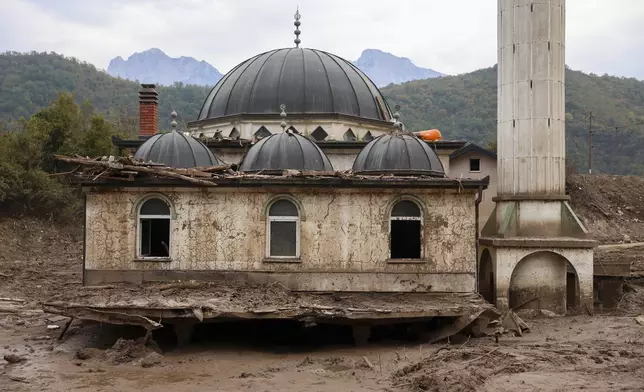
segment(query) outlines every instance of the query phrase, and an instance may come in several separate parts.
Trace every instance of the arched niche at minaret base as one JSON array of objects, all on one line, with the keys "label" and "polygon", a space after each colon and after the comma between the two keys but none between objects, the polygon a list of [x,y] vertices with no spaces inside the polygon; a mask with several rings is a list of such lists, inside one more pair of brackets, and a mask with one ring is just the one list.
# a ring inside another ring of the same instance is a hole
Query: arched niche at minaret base
[{"label": "arched niche at minaret base", "polygon": [[[487,291],[491,285],[494,289],[494,303],[499,310],[518,309],[546,309],[559,314],[565,314],[567,310],[576,308],[585,309],[593,309],[593,248],[558,248],[554,247],[544,248],[514,246],[482,246],[479,251],[479,264],[488,263],[491,258],[492,271],[484,277],[479,277],[479,290]],[[486,282],[489,276],[493,276],[493,284]]]}]

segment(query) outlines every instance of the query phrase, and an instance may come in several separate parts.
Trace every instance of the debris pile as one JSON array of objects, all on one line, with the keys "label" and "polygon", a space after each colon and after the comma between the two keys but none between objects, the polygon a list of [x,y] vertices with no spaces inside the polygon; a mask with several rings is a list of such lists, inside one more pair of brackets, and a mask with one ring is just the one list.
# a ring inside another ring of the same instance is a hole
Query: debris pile
[{"label": "debris pile", "polygon": [[392,381],[394,386],[414,391],[433,391],[438,392],[477,391],[486,379],[493,375],[503,373],[514,373],[527,371],[533,368],[534,364],[528,358],[503,352],[498,348],[460,348],[452,349],[448,347],[442,347],[437,351],[420,361],[404,367],[393,374]]},{"label": "debris pile", "polygon": [[55,155],[56,160],[69,165],[71,169],[63,173],[71,176],[74,182],[82,184],[96,184],[108,181],[122,182],[166,180],[175,180],[187,182],[197,185],[207,187],[215,186],[219,183],[254,180],[313,179],[321,179],[341,181],[348,181],[373,180],[397,182],[422,181],[439,181],[451,184],[460,184],[464,181],[458,179],[440,178],[426,176],[362,175],[357,175],[347,171],[308,171],[288,170],[278,173],[246,173],[236,171],[236,165],[223,165],[206,167],[184,168],[173,168],[151,162],[143,162],[131,157],[101,157],[93,159],[78,156],[72,157],[59,155]]},{"label": "debris pile", "polygon": [[312,293],[292,292],[278,282],[265,284],[228,280],[213,282],[150,283],[143,285],[119,285],[72,287],[48,299],[43,305],[44,312],[76,318],[116,324],[138,325],[149,330],[162,327],[156,320],[163,318],[185,318],[199,320],[220,318],[233,319],[254,319],[289,318],[308,323],[327,320],[372,320],[377,319],[402,320],[412,314],[416,317],[465,317],[470,321],[449,333],[446,337],[458,332],[485,312],[495,312],[492,306],[473,293],[454,294],[436,293],[343,293],[339,295],[330,295],[326,293]]}]

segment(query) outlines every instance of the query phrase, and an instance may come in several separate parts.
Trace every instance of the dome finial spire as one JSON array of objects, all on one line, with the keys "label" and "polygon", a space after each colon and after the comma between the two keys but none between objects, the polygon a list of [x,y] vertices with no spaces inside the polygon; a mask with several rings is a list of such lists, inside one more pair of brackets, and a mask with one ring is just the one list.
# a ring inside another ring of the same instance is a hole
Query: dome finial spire
[{"label": "dome finial spire", "polygon": [[281,104],[280,107],[281,111],[280,116],[282,120],[281,121],[280,125],[282,128],[283,132],[287,132],[286,129],[287,125],[286,119],[287,115],[285,111],[286,110],[286,106],[283,104]]},{"label": "dome finial spire", "polygon": [[171,119],[172,117],[171,125],[173,133],[175,130],[176,132],[177,124],[178,124],[176,120],[178,116],[177,112],[173,110],[171,113]]},{"label": "dome finial spire", "polygon": [[299,12],[299,6],[298,6],[295,13],[294,18],[295,19],[294,24],[296,28],[294,32],[296,37],[294,41],[295,45],[296,43],[296,48],[299,48],[299,44],[301,43],[299,36],[301,33],[299,27],[301,24],[300,20],[301,16]]}]

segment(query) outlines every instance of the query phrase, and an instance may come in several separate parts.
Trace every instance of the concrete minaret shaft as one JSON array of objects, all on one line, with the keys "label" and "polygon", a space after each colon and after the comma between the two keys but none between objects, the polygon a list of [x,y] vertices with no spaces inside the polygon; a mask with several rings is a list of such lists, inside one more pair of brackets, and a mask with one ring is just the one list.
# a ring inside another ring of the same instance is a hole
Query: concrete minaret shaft
[{"label": "concrete minaret shaft", "polygon": [[565,88],[564,84],[565,62],[565,0],[498,0],[498,120],[497,137],[498,175],[496,209],[484,227],[480,236],[478,286],[480,292],[491,293],[490,298],[501,310],[518,306],[549,309],[563,313],[568,306],[593,306],[593,253],[594,241],[588,239],[586,230],[571,208],[565,190]]},{"label": "concrete minaret shaft", "polygon": [[499,197],[542,196],[556,196],[565,194],[565,89],[564,85],[565,65],[565,0],[498,0],[498,126],[497,131],[498,165],[498,193]]}]

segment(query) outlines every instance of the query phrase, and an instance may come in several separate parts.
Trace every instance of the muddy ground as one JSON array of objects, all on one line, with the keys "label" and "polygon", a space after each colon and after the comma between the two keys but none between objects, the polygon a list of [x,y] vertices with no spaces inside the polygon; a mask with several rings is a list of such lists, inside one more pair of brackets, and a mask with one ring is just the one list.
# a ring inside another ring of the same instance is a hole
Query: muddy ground
[{"label": "muddy ground", "polygon": [[0,356],[9,360],[0,360],[0,391],[192,391],[197,389],[219,391],[501,391],[644,390],[644,326],[637,323],[635,317],[644,312],[644,286],[634,283],[635,292],[626,293],[624,309],[610,314],[528,318],[532,331],[520,337],[501,336],[498,346],[493,338],[463,339],[431,345],[407,341],[381,340],[360,348],[352,347],[349,331],[339,328],[318,331],[319,344],[299,335],[296,343],[290,342],[292,325],[221,325],[201,329],[195,336],[196,342],[186,348],[173,349],[172,339],[159,333],[155,338],[163,351],[160,355],[154,345],[144,347],[119,337],[135,339],[142,331],[78,322],[73,324],[61,342],[57,338],[66,319],[44,314],[37,303],[71,287],[80,285],[82,237],[77,225],[61,227],[41,221],[1,219],[0,227]]}]

